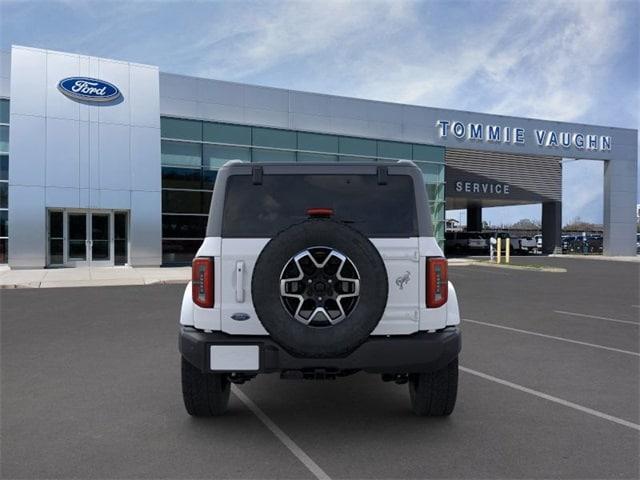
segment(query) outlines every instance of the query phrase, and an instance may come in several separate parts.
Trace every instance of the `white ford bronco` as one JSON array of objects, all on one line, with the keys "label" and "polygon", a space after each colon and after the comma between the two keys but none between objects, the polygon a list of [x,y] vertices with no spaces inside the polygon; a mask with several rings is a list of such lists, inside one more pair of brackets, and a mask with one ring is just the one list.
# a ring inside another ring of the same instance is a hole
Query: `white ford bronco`
[{"label": "white ford bronco", "polygon": [[417,415],[436,416],[450,415],[455,406],[458,378],[458,356],[461,346],[459,309],[455,290],[447,278],[447,262],[434,237],[423,175],[413,162],[308,164],[250,163],[230,161],[217,174],[208,222],[207,235],[192,264],[192,280],[185,291],[181,309],[179,346],[182,357],[182,392],[187,413],[196,416],[221,415],[227,408],[231,383],[242,383],[262,373],[279,373],[282,378],[319,379],[347,376],[361,371],[380,374],[383,380],[408,383],[412,409]]}]

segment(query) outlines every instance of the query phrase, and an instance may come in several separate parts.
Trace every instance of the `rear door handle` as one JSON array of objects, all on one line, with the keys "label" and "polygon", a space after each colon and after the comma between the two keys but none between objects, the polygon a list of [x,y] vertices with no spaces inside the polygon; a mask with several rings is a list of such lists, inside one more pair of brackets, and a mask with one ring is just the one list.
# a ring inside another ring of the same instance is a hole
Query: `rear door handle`
[{"label": "rear door handle", "polygon": [[244,262],[239,260],[236,264],[236,302],[240,303],[244,302]]}]

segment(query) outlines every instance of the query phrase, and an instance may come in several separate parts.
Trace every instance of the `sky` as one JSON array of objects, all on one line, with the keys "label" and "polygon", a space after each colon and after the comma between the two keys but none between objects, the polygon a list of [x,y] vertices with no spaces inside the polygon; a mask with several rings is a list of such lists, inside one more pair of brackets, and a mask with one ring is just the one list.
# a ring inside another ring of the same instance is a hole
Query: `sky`
[{"label": "sky", "polygon": [[[491,1],[319,1],[135,1],[111,2],[103,0],[27,1],[0,0],[0,49],[9,50],[12,44],[52,49],[156,65],[163,71],[293,89],[428,106],[631,128],[639,128],[640,1],[634,0],[537,1],[533,0]],[[563,164],[563,222],[577,218],[602,223],[603,164],[591,161],[571,161]],[[484,218],[494,224],[507,223],[524,218],[541,219],[541,206],[484,209]],[[458,212],[448,212],[448,216],[458,219]]]}]

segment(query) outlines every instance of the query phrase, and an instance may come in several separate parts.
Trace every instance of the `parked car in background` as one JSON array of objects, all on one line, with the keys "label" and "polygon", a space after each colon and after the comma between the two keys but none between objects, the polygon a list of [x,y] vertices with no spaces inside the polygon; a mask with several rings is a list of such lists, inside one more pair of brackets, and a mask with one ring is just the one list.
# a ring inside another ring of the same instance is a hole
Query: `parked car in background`
[{"label": "parked car in background", "polygon": [[535,239],[536,243],[534,253],[541,254],[543,250],[543,239],[541,234],[538,234],[533,237]]},{"label": "parked car in background", "polygon": [[601,254],[603,251],[603,236],[599,234],[593,234],[589,235],[562,235],[562,251],[566,254]]},{"label": "parked car in background", "polygon": [[533,237],[523,237],[519,239],[519,250],[523,253],[527,254],[528,253],[535,253],[537,249],[538,241]]},{"label": "parked car in background", "polygon": [[483,233],[479,232],[462,232],[450,231],[445,233],[445,249],[448,254],[473,254],[480,255],[486,253],[489,247],[488,237],[485,237]]}]

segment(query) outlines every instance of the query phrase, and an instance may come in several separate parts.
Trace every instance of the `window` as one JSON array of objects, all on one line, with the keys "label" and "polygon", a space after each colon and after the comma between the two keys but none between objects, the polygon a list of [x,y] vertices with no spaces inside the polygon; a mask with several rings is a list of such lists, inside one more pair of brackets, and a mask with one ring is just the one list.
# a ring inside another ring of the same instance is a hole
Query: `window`
[{"label": "window", "polygon": [[[436,229],[444,217],[444,211],[439,207],[444,200],[444,148],[426,145],[333,135],[263,127],[161,117],[162,162],[163,263],[182,263],[191,261],[204,235],[205,223],[202,216],[209,212],[212,193],[219,169],[230,160],[239,160],[249,162],[292,162],[313,163],[347,162],[351,163],[376,162],[381,158],[394,159],[414,159],[422,170]],[[3,157],[0,150],[0,184],[8,175],[8,157]],[[5,108],[8,122],[8,101],[0,101],[0,123]],[[2,144],[0,133],[0,149]]]},{"label": "window", "polygon": [[162,260],[164,264],[190,264],[202,243],[202,240],[166,240],[162,239]]},{"label": "window", "polygon": [[396,142],[378,141],[378,157],[401,159],[412,159],[412,151],[411,144]]},{"label": "window", "polygon": [[202,173],[203,175],[202,181],[203,185],[203,189],[208,190],[213,190],[217,176],[218,170],[210,170],[204,169]]},{"label": "window", "polygon": [[9,123],[10,113],[10,106],[9,100],[4,99],[0,99],[0,123],[4,123],[8,124]]},{"label": "window", "polygon": [[8,208],[8,183],[6,182],[0,182],[0,208],[4,209]]},{"label": "window", "polygon": [[412,156],[413,160],[427,161],[431,162],[444,163],[445,159],[444,160],[445,149],[441,147],[414,144],[412,147]]},{"label": "window", "polygon": [[267,147],[293,149],[297,148],[296,132],[291,131],[266,128],[253,128],[253,145]]},{"label": "window", "polygon": [[294,151],[270,150],[264,149],[253,149],[253,162],[295,162],[296,158],[296,152]]},{"label": "window", "polygon": [[337,136],[300,132],[298,134],[298,149],[319,152],[338,153],[339,149],[338,140]]},{"label": "window", "polygon": [[162,211],[168,213],[208,213],[211,199],[211,192],[178,190],[165,190],[162,191]]},{"label": "window", "polygon": [[[9,158],[7,154],[9,151],[9,125],[0,125],[0,264],[8,262],[8,181],[9,173]],[[9,124],[9,100],[5,99],[0,99],[0,124]]]},{"label": "window", "polygon": [[196,168],[164,167],[162,167],[162,188],[194,189],[198,190],[202,188],[202,168]]},{"label": "window", "polygon": [[428,199],[433,201],[438,200],[444,200],[444,183],[427,183],[427,189]]},{"label": "window", "polygon": [[202,162],[201,158],[202,145],[193,143],[176,142],[163,140],[161,144],[161,149],[162,165],[195,166],[201,166]]},{"label": "window", "polygon": [[203,125],[203,140],[207,142],[241,145],[251,145],[251,127],[226,124],[205,122]]},{"label": "window", "polygon": [[204,166],[214,168],[221,168],[228,160],[235,160],[250,161],[251,157],[250,149],[246,147],[236,147],[213,145],[207,145],[209,144],[203,146],[203,150]]},{"label": "window", "polygon": [[9,127],[5,125],[0,125],[0,152],[3,153],[8,153],[9,151]]},{"label": "window", "polygon": [[202,141],[202,122],[198,121],[178,119],[163,117],[161,119],[161,135],[163,138],[182,139],[187,140]]},{"label": "window", "polygon": [[0,181],[4,180],[8,180],[8,155],[0,155]]},{"label": "window", "polygon": [[264,175],[262,185],[253,185],[251,175],[233,175],[228,179],[222,229],[223,236],[232,238],[271,237],[290,225],[308,218],[305,211],[310,207],[325,207],[334,209],[336,220],[351,224],[369,237],[404,237],[417,236],[417,224],[412,177],[405,175],[390,175],[386,185],[379,185],[376,175]]},{"label": "window", "polygon": [[125,265],[128,261],[128,244],[127,235],[128,225],[126,212],[116,212],[114,215],[114,252],[115,256],[114,261],[114,265]]},{"label": "window", "polygon": [[340,163],[341,162],[364,162],[362,163],[371,162],[375,162],[378,160],[375,158],[369,157],[349,156],[345,156],[341,155],[339,158]]},{"label": "window", "polygon": [[338,158],[337,155],[331,155],[312,153],[298,152],[297,157],[298,162],[337,162]]},{"label": "window", "polygon": [[172,238],[195,239],[204,238],[206,233],[207,216],[169,215],[162,215],[162,234],[163,238]]},{"label": "window", "polygon": [[425,184],[435,183],[439,183],[444,181],[444,166],[442,165],[429,163],[415,162],[422,171],[425,182]]},{"label": "window", "polygon": [[7,263],[8,259],[8,210],[0,210],[0,264]]},{"label": "window", "polygon": [[362,139],[346,137],[339,137],[339,149],[340,153],[354,155],[358,155],[368,157],[377,157],[377,148],[375,140]]},{"label": "window", "polygon": [[7,237],[8,235],[8,211],[6,210],[0,210],[0,237]]}]

